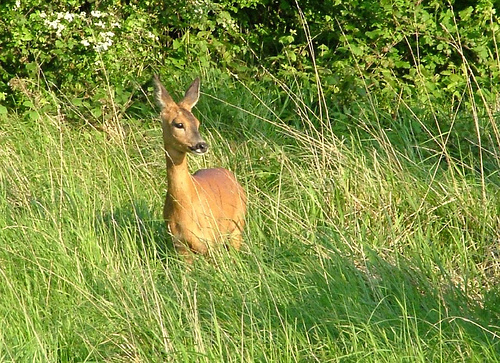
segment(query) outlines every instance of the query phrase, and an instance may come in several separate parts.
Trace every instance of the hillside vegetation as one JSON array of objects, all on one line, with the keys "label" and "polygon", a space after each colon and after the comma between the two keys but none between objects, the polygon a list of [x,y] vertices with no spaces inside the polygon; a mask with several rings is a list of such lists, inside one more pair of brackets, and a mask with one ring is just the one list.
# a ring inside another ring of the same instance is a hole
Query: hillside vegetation
[{"label": "hillside vegetation", "polygon": [[[50,2],[31,0],[0,8],[0,276],[0,360],[44,362],[330,362],[500,362],[500,137],[498,121],[498,65],[496,8],[486,0],[471,8],[461,4],[348,2],[269,2],[264,0],[175,2],[168,7],[161,1]],[[166,173],[158,111],[152,103],[150,76],[158,72],[177,100],[195,76],[202,76],[202,95],[195,111],[211,150],[205,157],[190,157],[191,170],[219,165],[234,171],[247,193],[249,202],[244,248],[238,253],[230,251],[196,259],[190,267],[172,251],[161,213],[166,187]]]}]

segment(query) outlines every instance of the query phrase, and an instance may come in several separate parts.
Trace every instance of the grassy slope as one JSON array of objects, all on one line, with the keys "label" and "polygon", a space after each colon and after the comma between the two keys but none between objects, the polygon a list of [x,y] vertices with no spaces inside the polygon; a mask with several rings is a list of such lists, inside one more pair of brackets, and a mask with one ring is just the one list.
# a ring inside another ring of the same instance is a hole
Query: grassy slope
[{"label": "grassy slope", "polygon": [[[498,254],[500,196],[496,186],[488,184],[484,200],[480,181],[448,171],[435,172],[431,166],[407,162],[386,143],[387,154],[358,146],[345,147],[326,131],[299,132],[256,120],[254,116],[205,97],[198,110],[213,151],[205,158],[191,159],[192,169],[219,164],[234,169],[249,193],[250,206],[245,250],[238,254],[197,260],[190,271],[164,247],[166,236],[161,217],[162,200],[166,185],[159,123],[151,122],[132,126],[126,139],[109,140],[100,132],[71,127],[48,115],[35,122],[12,116],[0,123],[0,324],[0,361],[281,361],[500,361],[500,303]],[[244,100],[223,94],[222,98],[273,121],[270,111]],[[232,130],[222,125],[241,123],[241,130]]]}]

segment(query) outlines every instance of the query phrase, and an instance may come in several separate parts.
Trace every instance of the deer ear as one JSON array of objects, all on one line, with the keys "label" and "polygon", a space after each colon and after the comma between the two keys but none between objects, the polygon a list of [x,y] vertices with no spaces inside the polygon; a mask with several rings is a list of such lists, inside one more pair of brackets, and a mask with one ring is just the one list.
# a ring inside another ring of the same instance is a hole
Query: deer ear
[{"label": "deer ear", "polygon": [[162,109],[169,108],[175,103],[161,82],[158,75],[154,75],[153,79],[155,94],[155,98],[157,103]]},{"label": "deer ear", "polygon": [[189,111],[195,106],[198,101],[200,92],[200,79],[196,78],[187,90],[183,99],[179,104],[180,106]]}]

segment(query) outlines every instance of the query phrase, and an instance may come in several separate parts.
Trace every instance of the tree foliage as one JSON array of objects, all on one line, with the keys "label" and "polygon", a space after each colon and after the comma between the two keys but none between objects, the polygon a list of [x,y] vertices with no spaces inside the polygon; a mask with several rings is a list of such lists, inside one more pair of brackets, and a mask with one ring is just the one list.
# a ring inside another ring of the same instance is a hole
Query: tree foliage
[{"label": "tree foliage", "polygon": [[82,0],[60,1],[33,0],[19,1],[9,0],[0,10],[0,97],[10,108],[27,109],[33,106],[33,99],[26,96],[46,87],[56,89],[78,105],[84,105],[99,116],[105,113],[107,97],[127,109],[133,95],[154,72],[173,73],[210,68],[230,71],[250,80],[265,80],[270,73],[282,80],[293,80],[306,94],[308,89],[315,89],[318,75],[328,99],[341,110],[368,93],[376,97],[381,106],[391,111],[403,93],[419,104],[432,98],[459,108],[470,84],[495,108],[498,94],[500,65],[497,48],[499,26],[496,11],[498,4],[483,0],[471,5],[465,2],[420,1],[416,2],[405,0],[376,2],[364,0],[344,2],[337,0],[276,1],[272,0],[176,0],[167,2],[159,0],[112,0],[94,1]]}]

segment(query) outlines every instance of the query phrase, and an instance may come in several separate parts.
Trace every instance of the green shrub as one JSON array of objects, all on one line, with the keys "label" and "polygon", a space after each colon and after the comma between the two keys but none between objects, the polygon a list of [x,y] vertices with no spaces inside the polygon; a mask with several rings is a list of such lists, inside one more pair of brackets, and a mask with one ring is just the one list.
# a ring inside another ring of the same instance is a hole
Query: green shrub
[{"label": "green shrub", "polygon": [[[166,2],[157,0],[139,1],[106,0],[101,2],[28,0],[21,2],[12,1],[0,9],[0,97],[11,107],[23,110],[35,108],[34,103],[42,102],[53,108],[49,97],[38,99],[32,96],[48,88],[66,96],[79,111],[87,110],[100,121],[122,115],[132,103],[133,97],[156,71],[175,79],[182,73],[195,73],[212,68],[233,72],[246,81],[284,82],[315,111],[321,95],[317,90],[318,79],[329,108],[347,115],[355,111],[354,103],[373,102],[396,118],[402,104],[425,110],[434,101],[447,106],[450,114],[476,103],[496,112],[500,81],[497,45],[498,22],[494,3],[482,0],[473,6],[456,3],[446,4],[436,1],[415,3],[410,1],[380,2],[357,0],[348,2],[307,0],[300,3],[300,8],[294,1],[246,0],[235,1],[193,0]],[[279,100],[285,104],[286,94]]]},{"label": "green shrub", "polygon": [[149,15],[139,11],[127,13],[115,6],[110,6],[107,11],[94,10],[85,2],[81,1],[48,3],[41,0],[31,0],[9,7],[2,8],[0,16],[3,20],[0,42],[3,50],[0,54],[0,91],[8,105],[20,109],[41,109],[45,106],[50,109],[51,105],[50,97],[43,96],[44,90],[51,90],[63,97],[67,97],[71,104],[90,111],[95,118],[106,119],[123,111],[112,108],[118,105],[126,107],[137,84],[149,77],[144,71],[144,67],[156,61],[160,56],[158,52],[158,37],[150,23]]}]

